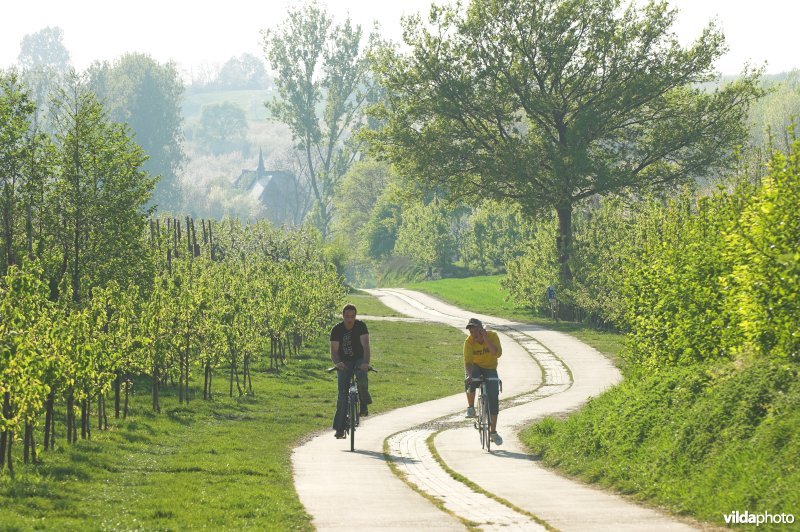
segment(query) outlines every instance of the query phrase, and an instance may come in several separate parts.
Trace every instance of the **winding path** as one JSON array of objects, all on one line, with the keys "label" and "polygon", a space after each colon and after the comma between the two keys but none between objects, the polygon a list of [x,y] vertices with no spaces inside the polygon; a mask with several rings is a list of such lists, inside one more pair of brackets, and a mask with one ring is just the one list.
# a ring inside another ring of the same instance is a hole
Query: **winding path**
[{"label": "winding path", "polygon": [[[416,320],[435,321],[461,328],[474,315],[499,333],[504,352],[499,369],[503,383],[498,431],[504,436],[504,444],[489,453],[481,451],[472,425],[462,417],[466,399],[460,394],[369,417],[359,434],[356,453],[334,440],[329,430],[296,448],[292,456],[296,490],[318,530],[346,529],[351,530],[464,530],[467,524],[486,530],[543,530],[547,527],[563,530],[691,530],[689,525],[601,490],[565,478],[541,467],[525,450],[515,433],[534,419],[572,411],[622,378],[616,368],[600,353],[568,335],[491,316],[470,313],[426,295],[402,289],[368,290],[386,305]],[[470,481],[465,484],[455,479],[453,473]],[[433,448],[446,468],[434,458]],[[349,485],[359,489],[347,495]],[[397,473],[387,464],[387,456]]]}]

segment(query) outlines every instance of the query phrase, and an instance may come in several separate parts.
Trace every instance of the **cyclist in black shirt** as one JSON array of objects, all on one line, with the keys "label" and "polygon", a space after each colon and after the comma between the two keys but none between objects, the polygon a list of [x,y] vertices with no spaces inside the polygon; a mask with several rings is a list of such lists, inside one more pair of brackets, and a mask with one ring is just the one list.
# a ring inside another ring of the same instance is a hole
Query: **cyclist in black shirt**
[{"label": "cyclist in black shirt", "polygon": [[336,412],[333,423],[336,438],[345,438],[345,423],[348,398],[348,390],[353,371],[355,370],[361,403],[360,408],[360,416],[368,416],[368,410],[367,405],[373,402],[368,391],[368,374],[370,358],[370,350],[368,329],[364,322],[356,319],[357,309],[353,304],[347,304],[342,310],[343,320],[331,329],[330,340],[331,358],[338,371],[338,395]]}]

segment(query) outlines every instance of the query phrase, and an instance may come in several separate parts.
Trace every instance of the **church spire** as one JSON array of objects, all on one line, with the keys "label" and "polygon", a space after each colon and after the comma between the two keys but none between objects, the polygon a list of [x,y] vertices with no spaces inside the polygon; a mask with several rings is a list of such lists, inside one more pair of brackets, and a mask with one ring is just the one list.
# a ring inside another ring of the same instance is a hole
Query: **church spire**
[{"label": "church spire", "polygon": [[259,159],[258,166],[256,172],[258,178],[263,177],[265,173],[265,169],[263,157],[263,152],[262,148],[259,148]]}]

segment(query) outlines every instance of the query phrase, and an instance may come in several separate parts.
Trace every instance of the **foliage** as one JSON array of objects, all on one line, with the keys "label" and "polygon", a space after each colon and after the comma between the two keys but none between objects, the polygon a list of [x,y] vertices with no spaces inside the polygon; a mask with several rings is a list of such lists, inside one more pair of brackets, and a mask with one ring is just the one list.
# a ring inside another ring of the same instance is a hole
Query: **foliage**
[{"label": "foliage", "polygon": [[234,151],[241,151],[247,154],[249,146],[246,139],[248,125],[244,111],[236,104],[229,102],[218,104],[212,104],[202,107],[200,121],[196,134],[196,140],[201,147],[209,153],[217,155]]},{"label": "foliage", "polygon": [[394,250],[402,220],[402,213],[403,209],[401,201],[397,198],[393,190],[387,189],[377,200],[363,228],[363,245],[366,256],[376,259],[386,258],[391,255]]},{"label": "foliage", "polygon": [[58,72],[65,73],[70,67],[70,55],[63,43],[64,32],[61,28],[48,26],[34,33],[25,35],[20,44],[20,50],[18,61],[24,70],[43,69],[52,69]]},{"label": "foliage", "polygon": [[468,269],[473,263],[480,272],[486,274],[489,269],[498,270],[504,269],[506,264],[522,253],[522,243],[528,240],[532,230],[531,226],[517,205],[491,201],[485,201],[473,208],[467,217],[465,226],[462,231],[461,244],[461,256]]},{"label": "foliage", "polygon": [[728,152],[745,138],[744,119],[749,104],[761,93],[756,83],[758,72],[746,72],[740,80],[710,93],[691,86],[714,78],[713,62],[725,52],[723,35],[710,24],[691,47],[682,48],[669,32],[676,15],[663,3],[650,3],[640,9],[634,3],[623,12],[618,1],[516,1],[474,0],[464,13],[457,8],[432,8],[429,28],[417,18],[407,19],[404,39],[410,50],[404,54],[385,48],[378,55],[377,78],[386,91],[386,99],[371,111],[384,125],[368,135],[375,150],[393,162],[402,174],[416,179],[421,186],[444,190],[453,198],[464,197],[505,199],[517,202],[528,215],[552,210],[558,212],[560,281],[569,282],[573,205],[596,194],[613,194],[667,186],[710,172],[726,164]]},{"label": "foliage", "polygon": [[360,127],[363,121],[361,109],[370,91],[369,64],[365,54],[361,49],[362,31],[360,26],[353,26],[349,18],[335,26],[326,11],[314,2],[289,11],[288,17],[277,29],[263,32],[264,48],[272,68],[277,73],[276,84],[278,96],[266,105],[275,118],[289,125],[297,148],[302,154],[315,202],[312,212],[313,222],[324,238],[328,239],[333,213],[332,202],[338,191],[342,178],[357,157],[359,146],[353,140],[352,133]]},{"label": "foliage", "polygon": [[755,198],[745,206],[734,229],[727,234],[725,258],[732,266],[724,289],[729,289],[727,310],[735,315],[744,338],[744,351],[753,351],[764,357],[784,358],[797,362],[800,358],[800,252],[797,245],[800,226],[797,210],[800,205],[800,141],[795,140],[788,154],[775,152],[769,167],[769,172]]},{"label": "foliage", "polygon": [[452,233],[453,211],[435,197],[434,200],[426,204],[422,202],[415,202],[405,208],[402,213],[402,220],[395,245],[395,253],[406,256],[417,265],[430,268],[441,268],[450,264],[456,253],[456,244]]},{"label": "foliage", "polygon": [[644,227],[644,237],[639,243],[640,253],[632,267],[627,270],[628,278],[624,285],[623,296],[627,301],[626,317],[630,331],[632,355],[637,362],[654,367],[678,363],[686,364],[728,356],[730,346],[723,341],[733,323],[725,309],[725,299],[731,296],[722,288],[721,279],[730,272],[730,264],[723,260],[723,234],[731,217],[721,197],[703,198],[694,208],[689,197],[685,196],[667,204],[665,209],[654,203],[648,217],[640,222]]},{"label": "foliage", "polygon": [[248,53],[244,53],[237,57],[232,57],[221,66],[215,81],[211,83],[211,86],[218,89],[261,89],[266,88],[270,83],[270,79],[266,71],[264,63],[260,58]]},{"label": "foliage", "polygon": [[777,149],[788,150],[793,141],[792,135],[788,130],[800,115],[800,70],[796,69],[786,74],[775,76],[764,76],[762,83],[767,93],[764,97],[754,104],[750,113],[751,131],[751,143],[757,146],[766,145],[770,150]]},{"label": "foliage", "polygon": [[351,248],[356,250],[363,239],[364,226],[368,223],[373,210],[389,184],[395,180],[391,169],[387,164],[372,160],[362,160],[354,164],[343,177],[341,185],[334,199],[334,204],[336,215],[334,226],[334,232],[338,235],[345,235]]},{"label": "foliage", "polygon": [[89,85],[103,104],[111,120],[127,124],[135,135],[136,141],[148,156],[143,166],[145,171],[160,178],[153,193],[153,202],[163,210],[174,211],[180,206],[180,195],[177,183],[177,172],[183,163],[181,101],[184,88],[175,63],[160,64],[147,54],[127,53],[114,62],[95,63],[88,69]]},{"label": "foliage", "polygon": [[799,228],[796,220],[800,142],[795,141],[787,153],[774,152],[767,175],[756,182],[746,175],[732,188],[695,200],[688,194],[666,202],[652,202],[632,217],[636,228],[628,233],[638,257],[623,264],[624,288],[629,324],[626,381],[590,402],[585,409],[563,421],[548,419],[529,428],[522,436],[545,462],[587,479],[716,523],[734,508],[745,508],[752,513],[789,511],[800,503],[793,487],[798,481],[798,407],[800,400],[797,360],[798,275],[796,241]]},{"label": "foliage", "polygon": [[520,256],[511,260],[506,264],[507,276],[503,281],[504,288],[508,290],[511,296],[519,305],[533,309],[543,309],[548,304],[546,300],[546,290],[548,286],[555,286],[560,297],[562,286],[556,283],[559,273],[558,257],[555,248],[551,245],[558,231],[556,217],[551,215],[541,217],[533,226],[531,233],[522,246],[522,252]]},{"label": "foliage", "polygon": [[31,122],[35,109],[35,104],[20,82],[19,76],[12,72],[7,74],[0,72],[0,217],[2,225],[0,229],[0,275],[5,274],[7,267],[18,262],[18,258],[31,251],[20,246],[23,240],[16,236],[26,228],[23,222],[27,209],[31,208],[38,189],[41,185],[41,179],[37,179],[36,163],[32,163],[36,158],[36,144],[45,140],[31,131]]},{"label": "foliage", "polygon": [[134,277],[134,272],[140,271],[147,258],[142,239],[147,213],[144,206],[152,193],[154,182],[141,168],[146,158],[141,148],[133,142],[131,131],[124,125],[112,122],[84,79],[73,75],[67,87],[59,91],[55,110],[57,127],[55,140],[59,173],[53,185],[51,205],[60,219],[58,227],[52,227],[62,254],[58,259],[62,263],[51,274],[55,282],[68,272],[70,279],[70,296],[75,303],[87,298],[92,286],[103,285],[115,278],[123,284]]}]

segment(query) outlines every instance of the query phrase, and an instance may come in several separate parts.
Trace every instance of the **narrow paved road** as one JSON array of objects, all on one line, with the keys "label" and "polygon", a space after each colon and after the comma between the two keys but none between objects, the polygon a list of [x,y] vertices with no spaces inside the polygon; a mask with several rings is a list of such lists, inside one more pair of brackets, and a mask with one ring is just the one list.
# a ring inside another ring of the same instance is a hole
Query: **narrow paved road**
[{"label": "narrow paved road", "polygon": [[[499,333],[504,351],[499,370],[504,385],[498,429],[506,441],[489,454],[481,450],[475,431],[463,417],[465,398],[460,394],[369,417],[358,434],[357,451],[353,453],[327,431],[295,449],[292,456],[296,489],[317,530],[413,530],[464,530],[467,523],[483,530],[543,530],[545,526],[561,530],[690,530],[687,524],[592,487],[568,480],[541,467],[528,453],[515,435],[521,427],[542,416],[567,413],[620,380],[620,373],[600,353],[567,335],[490,316],[469,313],[420,293],[398,289],[369,290],[386,305],[414,319],[440,322],[463,329],[468,317],[476,316]],[[470,481],[470,485],[454,480],[451,471]],[[387,462],[387,458],[405,480],[401,480]],[[431,448],[438,454],[445,467],[436,460]]]}]

